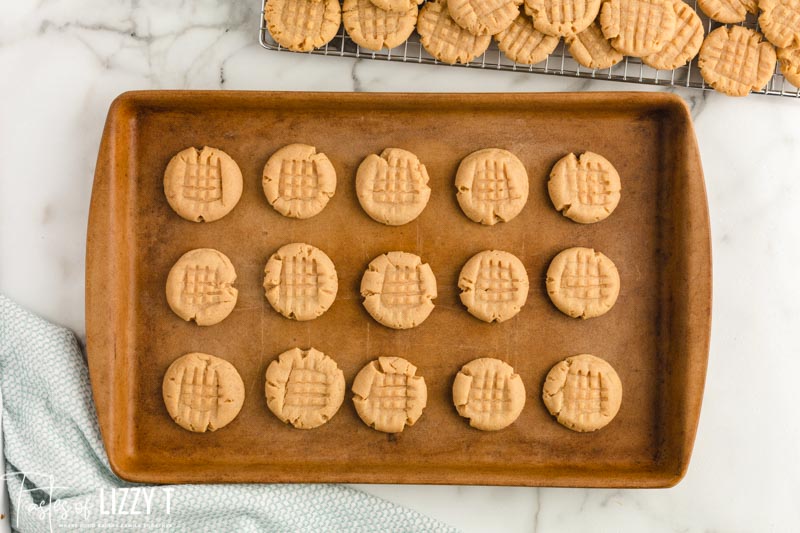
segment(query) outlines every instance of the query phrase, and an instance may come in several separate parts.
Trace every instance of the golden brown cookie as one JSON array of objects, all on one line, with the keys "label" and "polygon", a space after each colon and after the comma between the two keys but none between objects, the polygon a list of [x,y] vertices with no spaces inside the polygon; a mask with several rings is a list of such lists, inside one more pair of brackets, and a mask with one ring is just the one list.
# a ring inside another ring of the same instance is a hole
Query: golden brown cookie
[{"label": "golden brown cookie", "polygon": [[413,153],[399,148],[387,148],[380,155],[372,154],[366,157],[359,166],[356,176],[356,194],[363,209],[371,218],[384,224],[393,226],[405,224],[417,218],[423,211],[430,197],[429,177],[426,168]]},{"label": "golden brown cookie", "polygon": [[353,401],[358,414],[364,423],[376,430],[388,433],[397,433],[402,431],[406,425],[411,426],[419,419],[427,403],[427,389],[424,378],[416,375],[417,368],[406,360],[398,357],[381,357],[364,366],[353,381],[352,390],[354,394]]},{"label": "golden brown cookie", "polygon": [[222,218],[235,207],[241,196],[243,185],[242,174],[237,164],[228,154],[215,148],[205,147],[201,150],[191,147],[176,154],[169,162],[164,175],[164,191],[168,202],[174,211],[184,219],[197,222],[210,222]]},{"label": "golden brown cookie", "polygon": [[533,19],[534,27],[539,31],[555,37],[568,37],[576,35],[591,25],[599,13],[602,0],[525,0],[525,10]]},{"label": "golden brown cookie", "polygon": [[570,54],[579,64],[585,67],[593,69],[607,69],[620,62],[624,56],[612,46],[608,39],[605,38],[598,23],[595,21],[589,26],[577,35],[569,37],[566,40]]},{"label": "golden brown cookie", "polygon": [[556,307],[564,313],[572,317],[586,319],[603,315],[615,305],[620,289],[620,278],[616,266],[608,257],[590,248],[574,247],[560,252],[551,262],[546,275],[546,286],[549,297]]},{"label": "golden brown cookie", "polygon": [[302,219],[309,218],[321,212],[335,192],[336,186],[336,172],[330,161],[324,153],[317,153],[315,147],[303,144],[290,144],[276,151],[268,160],[263,171],[262,184],[265,196],[274,209],[284,216]]},{"label": "golden brown cookie", "polygon": [[513,154],[507,150],[496,148],[489,148],[473,152],[461,161],[456,176],[457,199],[463,211],[471,220],[487,225],[510,221],[520,213],[527,200],[529,189],[528,176],[524,164]]},{"label": "golden brown cookie", "polygon": [[417,7],[419,3],[422,4],[424,0],[369,0],[377,7],[385,11],[398,12],[402,13],[407,11],[413,7]]},{"label": "golden brown cookie", "polygon": [[517,315],[526,302],[529,288],[528,276],[523,263],[515,256],[507,252],[494,250],[487,250],[478,253],[468,260],[461,270],[458,283],[461,301],[472,315],[486,322],[502,322]]},{"label": "golden brown cookie", "polygon": [[419,10],[414,2],[406,11],[389,11],[379,8],[370,0],[345,0],[343,6],[343,22],[348,34],[354,42],[363,48],[376,51],[384,48],[391,49],[404,43],[414,31]]},{"label": "golden brown cookie", "polygon": [[209,326],[220,322],[230,314],[237,302],[238,292],[232,285],[236,279],[235,269],[226,255],[214,249],[203,248],[192,250],[184,254],[173,266],[168,274],[166,286],[166,295],[169,306],[178,316],[187,321],[194,320],[199,326]]},{"label": "golden brown cookie", "polygon": [[750,91],[763,89],[771,79],[775,69],[776,55],[774,47],[768,42],[762,40],[762,35],[748,28],[737,26],[727,27],[723,26],[714,30],[706,37],[699,54],[698,64],[702,76],[706,83],[718,91],[731,96],[746,96]]},{"label": "golden brown cookie", "polygon": [[450,15],[447,6],[447,0],[428,0],[420,10],[417,23],[417,31],[420,36],[420,41],[425,50],[437,60],[450,64],[460,63],[464,64],[468,63],[485,52],[491,41],[491,35],[478,36],[474,35],[457,24]]},{"label": "golden brown cookie", "polygon": [[566,358],[554,366],[547,375],[543,389],[543,400],[548,410],[563,426],[578,432],[590,432],[603,428],[615,417],[619,410],[622,398],[622,384],[614,368],[603,359],[589,354],[582,354]]},{"label": "golden brown cookie", "polygon": [[546,35],[535,29],[531,18],[523,13],[519,13],[516,19],[504,30],[494,36],[497,45],[507,58],[519,64],[531,65],[543,61],[555,50],[560,40],[556,37]]},{"label": "golden brown cookie", "polygon": [[574,153],[567,154],[555,164],[551,171],[548,189],[551,200],[555,208],[573,221],[586,224],[600,221],[608,217],[617,206],[620,199],[621,184],[619,175],[613,165],[604,156],[588,151],[577,157]]},{"label": "golden brown cookie", "polygon": [[682,0],[671,0],[677,16],[677,22],[675,34],[665,45],[662,49],[653,54],[647,55],[642,58],[643,63],[656,69],[671,70],[684,65],[696,56],[703,42],[704,32],[702,21],[693,8]]},{"label": "golden brown cookie", "polygon": [[178,425],[192,432],[214,431],[227,425],[237,416],[243,404],[245,396],[244,383],[235,367],[223,359],[203,353],[188,353],[173,361],[164,375],[162,386],[163,399],[169,414]]},{"label": "golden brown cookie", "polygon": [[341,7],[338,0],[268,0],[265,10],[265,18],[269,32],[278,44],[290,50],[303,52],[324,46],[336,36],[341,22]]},{"label": "golden brown cookie", "polygon": [[313,348],[306,350],[293,348],[279,355],[277,359],[271,362],[266,371],[265,395],[269,409],[282,421],[300,429],[313,429],[325,423],[337,413],[343,401],[345,390],[345,382],[343,373],[338,367],[335,361],[323,353]]},{"label": "golden brown cookie", "polygon": [[746,19],[747,13],[757,14],[758,10],[758,0],[697,0],[697,6],[710,18],[719,22],[726,23],[735,23],[742,22]]},{"label": "golden brown cookie", "polygon": [[463,366],[455,378],[452,391],[454,404],[459,414],[470,421],[470,426],[485,431],[494,431],[502,429],[513,423],[519,416],[525,404],[525,389],[522,380],[510,365],[500,360],[491,358],[478,358]]},{"label": "golden brown cookie", "polygon": [[436,279],[429,265],[423,262],[419,256],[401,251],[393,251],[379,256],[372,260],[362,278],[360,292],[364,299],[363,304],[365,308],[374,319],[385,326],[396,329],[406,329],[418,326],[429,316],[434,307],[432,300],[437,297]]},{"label": "golden brown cookie", "polygon": [[487,36],[495,35],[508,27],[519,14],[519,7],[523,0],[447,0],[448,11],[453,20],[460,26],[474,35]]},{"label": "golden brown cookie", "polygon": [[779,48],[777,51],[777,56],[780,62],[780,66],[781,72],[787,81],[796,87],[800,88],[800,46],[794,46],[789,48]]},{"label": "golden brown cookie", "polygon": [[657,52],[662,49],[675,33],[677,24],[677,17],[671,0],[607,0],[603,3],[599,20],[603,34],[619,52],[629,56],[640,57]]},{"label": "golden brown cookie", "polygon": [[301,321],[311,320],[323,314],[334,302],[338,289],[338,277],[333,263],[325,253],[316,247],[303,243],[291,243],[283,246],[270,257],[265,267],[264,287],[266,296],[273,308],[285,317]]},{"label": "golden brown cookie", "polygon": [[800,46],[800,0],[758,0],[758,6],[761,12],[758,19],[759,25],[765,37],[776,47]]}]

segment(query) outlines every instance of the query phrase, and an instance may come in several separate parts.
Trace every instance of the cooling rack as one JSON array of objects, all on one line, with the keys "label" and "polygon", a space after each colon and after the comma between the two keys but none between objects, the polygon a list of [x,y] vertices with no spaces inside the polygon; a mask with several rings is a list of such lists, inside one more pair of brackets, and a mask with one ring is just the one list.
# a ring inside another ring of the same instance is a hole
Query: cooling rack
[{"label": "cooling rack", "polygon": [[[658,70],[643,64],[640,59],[626,56],[621,62],[608,69],[591,69],[581,66],[571,57],[563,40],[546,60],[534,65],[520,65],[506,58],[493,41],[488,50],[470,63],[463,65],[449,65],[436,60],[425,51],[416,32],[402,45],[388,50],[374,51],[363,49],[351,40],[342,25],[336,36],[327,45],[307,53],[318,55],[459,67],[503,71],[525,72],[577,78],[606,80],[671,87],[690,88],[709,91],[714,91],[702,78],[696,58],[686,65],[673,70]],[[800,88],[795,87],[784,78],[777,65],[771,80],[763,90],[753,93],[800,98]],[[274,41],[266,26],[264,15],[267,0],[262,0],[259,41],[263,48],[291,53]],[[707,34],[721,24],[711,20],[698,9],[695,0],[688,0],[688,4],[694,8],[703,21]],[[758,30],[758,24],[755,16],[748,14],[748,19],[740,25]]]}]

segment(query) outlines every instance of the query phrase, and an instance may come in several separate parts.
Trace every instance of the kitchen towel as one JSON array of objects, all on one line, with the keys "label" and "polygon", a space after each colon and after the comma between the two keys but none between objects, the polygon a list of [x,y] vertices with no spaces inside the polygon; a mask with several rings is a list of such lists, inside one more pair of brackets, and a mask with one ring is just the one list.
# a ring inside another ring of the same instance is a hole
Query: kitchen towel
[{"label": "kitchen towel", "polygon": [[0,388],[3,398],[2,430],[5,448],[5,473],[11,510],[11,528],[25,532],[76,530],[159,530],[195,532],[206,531],[287,531],[356,532],[379,531],[454,531],[450,527],[425,516],[349,487],[338,485],[312,485],[270,484],[148,486],[124,482],[112,472],[103,446],[95,413],[86,361],[73,333],[29,313],[0,294]]}]

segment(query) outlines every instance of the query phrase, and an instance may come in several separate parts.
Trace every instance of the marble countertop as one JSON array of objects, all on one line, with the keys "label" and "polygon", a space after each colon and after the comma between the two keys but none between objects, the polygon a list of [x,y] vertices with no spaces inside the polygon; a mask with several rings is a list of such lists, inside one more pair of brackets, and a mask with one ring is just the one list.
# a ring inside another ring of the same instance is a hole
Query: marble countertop
[{"label": "marble countertop", "polygon": [[[712,223],[714,263],[714,321],[706,392],[693,459],[685,480],[671,490],[604,490],[421,486],[363,486],[359,487],[469,531],[488,531],[501,523],[507,531],[788,531],[800,524],[800,393],[795,383],[800,370],[800,351],[795,337],[800,307],[800,239],[796,211],[800,200],[800,100],[758,96],[734,99],[711,93],[679,92],[691,107],[704,164]],[[216,89],[372,91],[548,91],[655,90],[635,85],[544,76],[268,52],[257,45],[258,2],[126,0],[44,0],[35,2],[3,2],[0,15],[0,117],[0,290],[27,308],[84,336],[84,263],[86,222],[96,154],[106,112],[113,97],[126,90],[175,88]]]}]

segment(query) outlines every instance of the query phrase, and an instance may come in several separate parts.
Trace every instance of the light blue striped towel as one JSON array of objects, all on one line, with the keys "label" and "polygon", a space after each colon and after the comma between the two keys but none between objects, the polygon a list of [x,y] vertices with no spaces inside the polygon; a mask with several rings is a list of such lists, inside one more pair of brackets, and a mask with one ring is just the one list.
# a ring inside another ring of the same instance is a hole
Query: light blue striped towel
[{"label": "light blue striped towel", "polygon": [[5,443],[6,473],[13,528],[24,532],[76,530],[163,530],[188,532],[303,531],[335,532],[340,531],[454,531],[450,527],[412,511],[348,487],[336,485],[199,485],[147,486],[123,482],[112,473],[103,447],[95,414],[86,362],[73,333],[26,312],[0,294],[0,388],[3,398],[3,436]]}]

